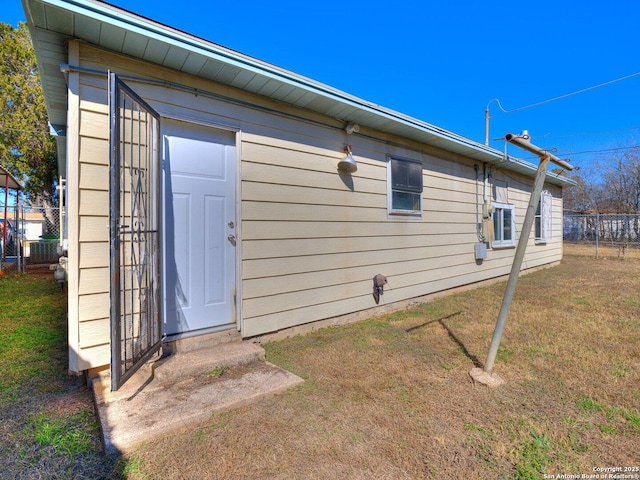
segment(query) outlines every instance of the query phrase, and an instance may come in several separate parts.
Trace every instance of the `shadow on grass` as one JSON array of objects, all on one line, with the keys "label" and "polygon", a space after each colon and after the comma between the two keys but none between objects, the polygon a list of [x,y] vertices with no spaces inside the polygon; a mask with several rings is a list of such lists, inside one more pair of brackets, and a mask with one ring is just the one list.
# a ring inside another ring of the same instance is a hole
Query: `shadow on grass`
[{"label": "shadow on grass", "polygon": [[471,360],[474,366],[478,368],[483,368],[482,362],[474,355],[470,353],[464,344],[443,321],[459,315],[463,312],[462,311],[458,311],[443,317],[420,324],[406,329],[407,334],[408,333],[435,323],[439,323],[447,332],[449,338],[455,342],[459,346],[466,357]]}]

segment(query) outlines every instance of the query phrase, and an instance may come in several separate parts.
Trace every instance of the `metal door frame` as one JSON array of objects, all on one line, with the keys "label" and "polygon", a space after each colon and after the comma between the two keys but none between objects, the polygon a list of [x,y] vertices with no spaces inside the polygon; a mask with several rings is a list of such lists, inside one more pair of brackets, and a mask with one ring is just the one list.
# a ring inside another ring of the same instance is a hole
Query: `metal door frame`
[{"label": "metal door frame", "polygon": [[111,352],[111,391],[117,390],[145,363],[160,350],[162,343],[161,283],[162,279],[160,259],[162,249],[160,231],[161,220],[160,201],[161,190],[160,139],[160,115],[111,71],[109,75],[110,145],[110,262],[111,284],[110,292]]}]

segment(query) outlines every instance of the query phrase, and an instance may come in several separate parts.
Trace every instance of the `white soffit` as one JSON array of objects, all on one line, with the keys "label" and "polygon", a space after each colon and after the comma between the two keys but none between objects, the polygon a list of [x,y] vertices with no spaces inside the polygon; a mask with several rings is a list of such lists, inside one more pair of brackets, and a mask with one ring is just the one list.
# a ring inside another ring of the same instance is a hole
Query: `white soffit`
[{"label": "white soffit", "polygon": [[[107,49],[172,69],[218,82],[322,114],[423,143],[484,163],[490,163],[531,176],[535,175],[536,165],[510,157],[506,161],[502,152],[422,121],[366,101],[321,83],[127,11],[97,0],[22,0],[36,51],[51,123],[66,125],[66,83],[59,66],[67,62],[65,43],[68,38],[77,38]],[[571,180],[551,174],[548,181],[561,185],[572,185]]]}]

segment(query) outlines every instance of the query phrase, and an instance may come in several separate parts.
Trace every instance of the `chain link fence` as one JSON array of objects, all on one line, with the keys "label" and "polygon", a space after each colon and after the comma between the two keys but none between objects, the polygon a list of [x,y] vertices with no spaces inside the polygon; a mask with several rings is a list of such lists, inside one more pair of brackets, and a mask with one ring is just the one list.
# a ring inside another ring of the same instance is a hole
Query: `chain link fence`
[{"label": "chain link fence", "polygon": [[0,230],[0,258],[2,269],[14,268],[25,272],[29,265],[46,265],[58,262],[61,233],[61,226],[60,209],[56,207],[34,207],[12,206],[7,208],[5,219],[4,208],[0,212],[0,222],[2,226]]},{"label": "chain link fence", "polygon": [[[0,258],[3,269],[14,266],[24,270],[29,265],[44,265],[58,262],[61,233],[61,213],[59,208],[11,206],[7,210],[7,219],[4,218],[4,209],[0,209]],[[598,257],[640,258],[640,214],[577,214],[566,211],[563,216],[563,238],[565,246],[573,252]]]},{"label": "chain link fence", "polygon": [[576,214],[566,211],[563,216],[563,237],[565,248],[574,253],[589,255],[596,257],[640,258],[640,214]]}]

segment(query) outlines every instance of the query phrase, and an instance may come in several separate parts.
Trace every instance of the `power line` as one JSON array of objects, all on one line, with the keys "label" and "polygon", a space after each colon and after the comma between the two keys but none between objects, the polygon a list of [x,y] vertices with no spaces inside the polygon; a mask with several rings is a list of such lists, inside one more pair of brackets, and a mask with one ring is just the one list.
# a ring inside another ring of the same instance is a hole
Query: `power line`
[{"label": "power line", "polygon": [[581,136],[609,135],[617,134],[631,131],[640,129],[640,126],[630,127],[621,129],[605,131],[585,132],[577,132],[564,134],[554,135],[549,134],[532,136],[532,138],[545,139],[559,138]]},{"label": "power line", "polygon": [[610,153],[627,150],[631,150],[640,148],[640,145],[632,145],[634,146],[621,147],[606,149],[596,150],[592,150],[576,152],[570,152],[566,154],[572,156],[585,154],[604,153]]},{"label": "power line", "polygon": [[501,104],[498,98],[495,98],[489,101],[487,105],[487,110],[490,103],[495,101],[502,112],[507,114],[512,113],[541,105],[582,93],[625,80],[640,75],[640,72],[636,72],[616,79],[601,83],[600,84],[585,88],[549,99],[541,101],[528,105],[509,110],[505,109]]},{"label": "power line", "polygon": [[[635,126],[633,127],[625,128],[613,130],[603,131],[581,132],[576,132],[564,134],[553,135],[549,133],[542,135],[532,135],[531,138],[534,139],[544,139],[544,140],[561,138],[574,137],[586,136],[613,135],[619,134],[624,132],[628,132],[636,130],[640,130],[640,126]],[[497,141],[504,140],[506,139],[503,137],[497,137],[491,140]]]},{"label": "power line", "polygon": [[[640,149],[640,144],[636,145],[624,147],[619,147],[607,149],[593,150],[580,151],[576,152],[572,152],[560,153],[556,152],[557,155],[564,157],[569,157],[573,158],[578,155],[595,154],[614,153],[620,151],[629,150]],[[526,156],[522,158],[525,160],[530,160],[538,157],[531,157]]]}]

